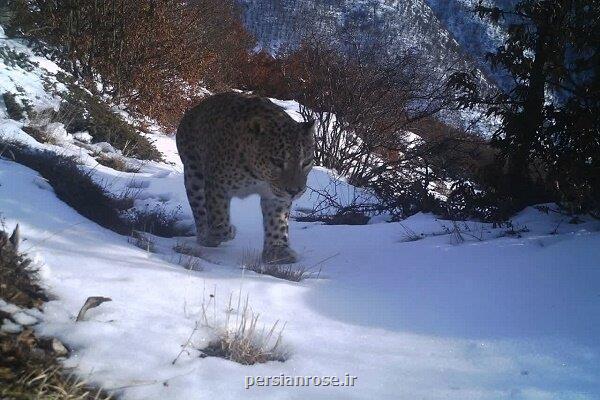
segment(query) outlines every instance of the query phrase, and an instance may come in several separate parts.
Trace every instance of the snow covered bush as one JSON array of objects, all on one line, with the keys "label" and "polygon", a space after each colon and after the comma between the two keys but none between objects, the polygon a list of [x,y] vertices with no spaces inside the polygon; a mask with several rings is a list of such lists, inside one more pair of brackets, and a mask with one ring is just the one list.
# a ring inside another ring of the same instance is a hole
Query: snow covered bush
[{"label": "snow covered bush", "polygon": [[69,133],[86,132],[92,137],[92,142],[106,142],[122,151],[123,155],[140,159],[158,161],[162,160],[162,155],[149,140],[140,133],[133,125],[126,121],[97,96],[93,95],[75,84],[65,75],[61,79],[70,90],[62,96],[63,100],[58,111],[54,115],[52,119],[63,123]]},{"label": "snow covered bush", "polygon": [[52,152],[30,149],[18,144],[0,141],[0,147],[4,156],[37,171],[47,182],[54,191],[57,197],[75,209],[79,213],[102,226],[122,234],[130,234],[130,228],[121,216],[121,212],[128,206],[127,202],[120,201],[111,196],[97,183],[92,179],[91,174],[81,170],[74,158],[58,155]]},{"label": "snow covered bush", "polygon": [[5,92],[2,96],[7,113],[10,118],[16,120],[22,120],[25,116],[25,109],[18,101],[15,94],[10,92]]}]

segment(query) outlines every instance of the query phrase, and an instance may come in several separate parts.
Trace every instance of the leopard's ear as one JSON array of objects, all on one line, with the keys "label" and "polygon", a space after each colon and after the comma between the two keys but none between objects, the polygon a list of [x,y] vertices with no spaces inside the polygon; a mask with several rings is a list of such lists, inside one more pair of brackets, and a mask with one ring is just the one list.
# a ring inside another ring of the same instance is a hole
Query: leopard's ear
[{"label": "leopard's ear", "polygon": [[311,135],[314,135],[317,125],[317,121],[312,119],[304,122],[299,123],[302,127],[304,132]]}]

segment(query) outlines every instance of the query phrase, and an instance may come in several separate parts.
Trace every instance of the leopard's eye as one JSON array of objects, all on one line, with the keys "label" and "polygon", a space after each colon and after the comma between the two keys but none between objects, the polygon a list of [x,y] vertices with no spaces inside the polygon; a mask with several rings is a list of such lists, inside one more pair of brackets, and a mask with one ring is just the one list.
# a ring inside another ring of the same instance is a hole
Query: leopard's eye
[{"label": "leopard's eye", "polygon": [[272,157],[270,157],[270,162],[275,166],[278,168],[283,169],[284,167],[284,160],[278,158]]}]

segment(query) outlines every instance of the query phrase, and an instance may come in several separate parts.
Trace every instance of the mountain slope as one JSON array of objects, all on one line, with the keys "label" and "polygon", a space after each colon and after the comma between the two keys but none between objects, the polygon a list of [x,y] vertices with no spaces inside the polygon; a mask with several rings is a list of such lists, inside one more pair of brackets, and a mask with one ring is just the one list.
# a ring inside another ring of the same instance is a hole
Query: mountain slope
[{"label": "mountain slope", "polygon": [[333,34],[336,30],[352,28],[352,32],[357,32],[366,40],[373,37],[383,37],[395,51],[415,50],[438,65],[479,66],[456,40],[453,35],[439,19],[425,0],[335,0],[325,1],[303,0],[240,0],[243,7],[245,22],[248,27],[258,38],[262,46],[272,51],[276,51],[286,46],[295,46],[307,34],[317,32],[323,34]]}]

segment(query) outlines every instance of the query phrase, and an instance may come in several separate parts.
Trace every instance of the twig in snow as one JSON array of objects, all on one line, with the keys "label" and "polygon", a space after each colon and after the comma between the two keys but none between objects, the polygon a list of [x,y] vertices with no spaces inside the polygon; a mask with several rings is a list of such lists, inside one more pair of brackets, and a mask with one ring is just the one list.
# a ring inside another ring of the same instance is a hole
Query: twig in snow
[{"label": "twig in snow", "polygon": [[198,329],[199,327],[199,323],[197,320],[194,327],[186,342],[182,347],[182,348],[176,357],[172,362],[172,365],[174,365],[189,345],[193,336]]},{"label": "twig in snow", "polygon": [[89,309],[97,307],[101,304],[105,302],[112,301],[112,299],[110,298],[99,296],[94,296],[92,297],[88,297],[83,306],[80,310],[77,316],[76,321],[76,322],[81,321],[82,321],[85,315],[85,314]]},{"label": "twig in snow", "polygon": [[555,227],[550,233],[552,235],[556,235],[558,234],[558,230],[560,226],[563,222],[565,220],[561,219]]}]

